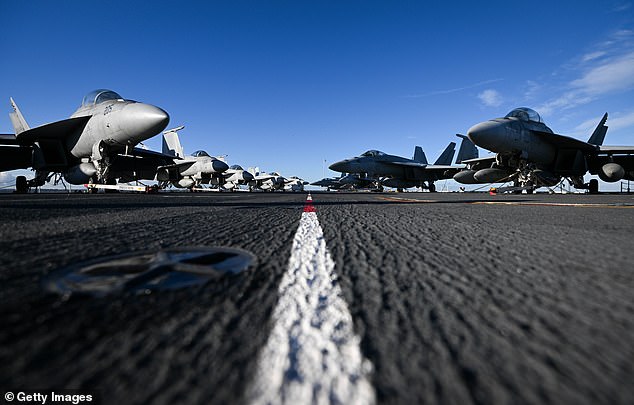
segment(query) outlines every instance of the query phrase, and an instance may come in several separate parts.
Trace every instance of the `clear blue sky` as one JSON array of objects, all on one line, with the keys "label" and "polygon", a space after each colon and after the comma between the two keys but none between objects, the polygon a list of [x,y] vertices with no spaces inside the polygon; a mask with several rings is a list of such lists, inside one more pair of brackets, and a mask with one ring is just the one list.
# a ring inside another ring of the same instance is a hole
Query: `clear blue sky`
[{"label": "clear blue sky", "polygon": [[[11,133],[9,96],[14,97],[31,127],[67,117],[76,109],[85,93],[97,88],[111,88],[127,98],[158,105],[171,115],[170,127],[187,125],[180,137],[187,153],[202,148],[213,154],[228,154],[228,162],[299,176],[311,181],[321,178],[324,164],[359,154],[370,148],[411,157],[415,145],[421,145],[432,161],[444,146],[477,122],[503,115],[518,105],[535,108],[554,131],[586,139],[604,112],[609,112],[607,144],[634,144],[634,5],[632,1],[417,2],[411,1],[146,1],[0,1],[0,48],[0,102],[6,114],[0,117],[0,133]],[[152,149],[160,149],[159,135],[146,143]]]}]

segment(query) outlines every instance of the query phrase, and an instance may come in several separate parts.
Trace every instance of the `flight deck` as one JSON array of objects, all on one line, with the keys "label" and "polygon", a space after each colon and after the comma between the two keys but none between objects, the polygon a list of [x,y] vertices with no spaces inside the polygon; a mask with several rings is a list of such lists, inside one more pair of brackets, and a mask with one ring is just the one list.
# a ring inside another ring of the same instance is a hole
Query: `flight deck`
[{"label": "flight deck", "polygon": [[[127,194],[0,194],[0,311],[0,380],[5,386],[32,389],[80,388],[100,391],[103,403],[260,403],[269,384],[294,399],[309,392],[335,401],[355,398],[364,403],[476,403],[625,404],[634,402],[634,237],[634,195],[493,195],[475,193],[312,193],[309,200],[306,193],[161,193],[153,195]],[[70,265],[112,256],[177,249],[216,247],[240,249],[256,257],[253,265],[240,273],[222,275],[200,284],[171,289],[121,289],[99,296],[50,292],[45,282]],[[293,363],[316,357],[324,360],[317,372]],[[326,284],[312,303],[318,282]],[[293,342],[288,353],[279,353],[287,342]],[[342,355],[346,365],[334,365]],[[341,356],[334,349],[347,347]]]}]

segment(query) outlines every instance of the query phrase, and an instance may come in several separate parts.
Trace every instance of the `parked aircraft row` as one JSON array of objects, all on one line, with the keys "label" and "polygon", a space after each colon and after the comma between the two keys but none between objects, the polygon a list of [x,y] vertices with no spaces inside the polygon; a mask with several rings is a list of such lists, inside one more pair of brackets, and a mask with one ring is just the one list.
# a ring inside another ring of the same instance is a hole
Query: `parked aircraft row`
[{"label": "parked aircraft row", "polygon": [[23,193],[34,187],[39,187],[51,180],[59,181],[62,177],[69,184],[116,184],[117,180],[122,183],[137,180],[157,180],[161,187],[171,186],[191,189],[204,185],[227,190],[234,190],[243,185],[252,190],[282,190],[301,191],[307,182],[295,177],[286,178],[277,173],[260,173],[256,167],[246,171],[238,165],[230,166],[222,158],[214,157],[203,151],[196,151],[190,156],[185,155],[178,136],[182,126],[163,133],[163,147],[161,153],[137,147],[139,143],[156,135],[165,129],[169,121],[169,115],[159,107],[125,99],[114,91],[102,89],[91,92],[85,96],[80,107],[67,119],[47,124],[34,128],[30,128],[15,102],[10,99],[13,110],[9,115],[16,134],[0,134],[0,171],[32,168],[35,172],[34,178],[27,180],[25,176],[17,176],[16,181],[16,191]]},{"label": "parked aircraft row", "polygon": [[[423,187],[435,192],[434,182],[443,179],[451,179],[464,184],[482,184],[511,182],[515,185],[506,189],[510,191],[531,193],[540,186],[553,187],[566,178],[577,189],[587,189],[592,193],[598,193],[598,180],[592,179],[586,184],[583,177],[589,173],[607,182],[614,182],[622,180],[634,180],[634,146],[602,146],[607,130],[607,112],[603,117],[587,142],[555,133],[545,125],[537,112],[529,108],[522,107],[513,110],[503,118],[497,118],[474,125],[469,129],[467,136],[461,135],[462,141],[456,164],[451,166],[455,145],[453,141],[433,165],[429,165],[421,149],[417,146],[413,159],[390,155],[374,150],[367,151],[358,157],[343,160],[330,165],[330,169],[338,172],[354,174],[357,183],[341,182],[343,178],[324,179],[313,184],[335,189],[371,186],[377,189],[387,186],[402,189],[412,187]],[[479,159],[476,145],[496,154]]]},{"label": "parked aircraft row", "polygon": [[[229,167],[223,158],[211,156],[203,150],[186,157],[177,134],[181,127],[164,132],[162,152],[156,152],[135,146],[163,131],[169,122],[169,115],[159,107],[126,99],[112,91],[103,89],[94,91],[85,96],[80,107],[67,119],[32,128],[27,123],[14,100],[10,99],[13,110],[9,115],[16,134],[0,134],[0,171],[32,168],[35,172],[34,178],[28,180],[23,176],[16,177],[16,192],[27,192],[29,188],[41,186],[51,179],[58,181],[62,178],[70,184],[113,184],[138,180],[157,180],[162,187],[172,186],[191,189],[205,185],[231,191],[243,185],[251,190],[302,190],[306,182],[296,177],[286,178],[275,172],[262,173],[256,168],[246,170],[236,165]],[[566,179],[578,189],[587,189],[592,193],[598,192],[598,181],[593,179],[586,183],[583,178],[588,173],[608,182],[634,179],[634,146],[602,146],[608,129],[606,112],[587,142],[554,133],[542,120],[538,113],[529,108],[517,108],[502,118],[493,119],[472,126],[462,139],[456,162],[452,165],[456,144],[452,141],[435,162],[430,165],[421,147],[416,147],[413,159],[390,155],[377,150],[370,150],[357,157],[333,163],[329,168],[342,173],[341,177],[321,180],[313,184],[335,189],[393,187],[399,189],[421,186],[435,192],[434,181],[452,179],[464,184],[484,184],[500,182],[513,182],[515,191],[531,192],[541,186],[552,187]],[[479,158],[476,145],[495,154]]]}]

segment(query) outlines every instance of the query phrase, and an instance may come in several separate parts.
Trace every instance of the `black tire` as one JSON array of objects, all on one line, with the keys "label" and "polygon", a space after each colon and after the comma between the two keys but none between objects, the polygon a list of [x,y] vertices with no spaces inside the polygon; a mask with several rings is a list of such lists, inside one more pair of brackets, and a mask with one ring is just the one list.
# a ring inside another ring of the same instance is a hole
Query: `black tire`
[{"label": "black tire", "polygon": [[[113,179],[107,179],[105,183],[107,185],[117,185],[117,183],[116,179],[112,178]],[[106,193],[118,193],[119,191],[120,190],[106,189],[103,191]]]},{"label": "black tire", "polygon": [[17,176],[15,185],[16,189],[16,193],[23,194],[28,193],[29,188],[27,180],[25,176]]},{"label": "black tire", "polygon": [[436,192],[436,187],[434,183],[430,183],[429,186],[429,192],[434,193]]},{"label": "black tire", "polygon": [[599,187],[598,180],[596,179],[591,179],[589,182],[589,193],[592,194],[598,194],[599,192]]}]

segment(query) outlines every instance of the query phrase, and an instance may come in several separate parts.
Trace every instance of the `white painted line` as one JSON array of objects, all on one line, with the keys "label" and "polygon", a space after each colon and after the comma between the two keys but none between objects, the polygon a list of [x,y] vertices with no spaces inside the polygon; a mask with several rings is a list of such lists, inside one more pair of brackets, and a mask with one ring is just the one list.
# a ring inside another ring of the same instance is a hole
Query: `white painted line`
[{"label": "white painted line", "polygon": [[373,365],[363,357],[359,346],[360,338],[353,332],[353,322],[334,271],[334,263],[326,247],[322,229],[314,211],[306,210],[302,214],[299,227],[294,239],[288,270],[279,287],[279,300],[273,314],[274,325],[268,341],[260,354],[254,382],[247,397],[250,404],[375,404],[375,393],[369,379]]}]

